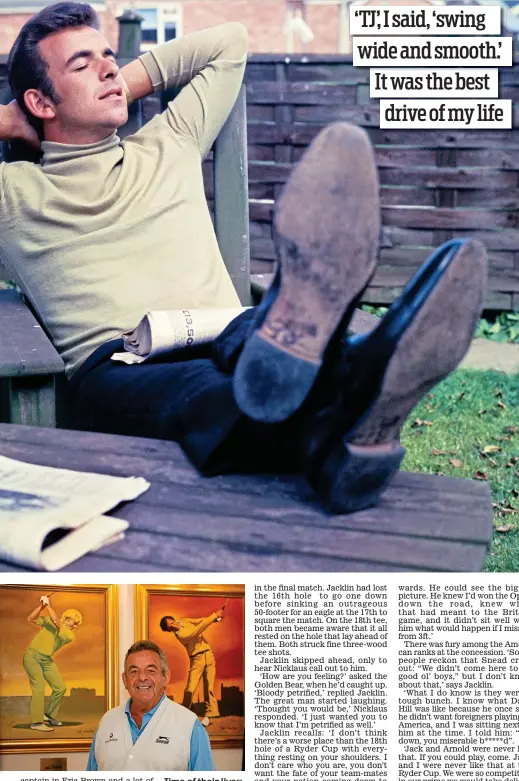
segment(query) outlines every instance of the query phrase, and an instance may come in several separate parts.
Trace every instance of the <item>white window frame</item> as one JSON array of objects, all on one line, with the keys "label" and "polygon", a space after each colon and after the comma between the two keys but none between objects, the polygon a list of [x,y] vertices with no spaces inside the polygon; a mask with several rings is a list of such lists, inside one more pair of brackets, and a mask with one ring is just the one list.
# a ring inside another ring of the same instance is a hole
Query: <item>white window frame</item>
[{"label": "white window frame", "polygon": [[165,24],[169,21],[174,21],[176,25],[176,39],[182,36],[182,3],[178,2],[161,2],[161,0],[132,0],[126,5],[118,5],[117,10],[117,16],[120,16],[123,12],[129,8],[138,12],[139,8],[148,9],[157,11],[157,44],[142,43],[140,48],[142,52],[152,49],[154,46],[165,42]]}]

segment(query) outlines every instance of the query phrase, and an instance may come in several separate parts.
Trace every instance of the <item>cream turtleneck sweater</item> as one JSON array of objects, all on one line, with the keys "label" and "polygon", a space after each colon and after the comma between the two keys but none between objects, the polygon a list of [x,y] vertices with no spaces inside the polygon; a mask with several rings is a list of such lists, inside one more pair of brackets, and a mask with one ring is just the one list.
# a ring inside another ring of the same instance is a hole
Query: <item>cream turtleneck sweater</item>
[{"label": "cream turtleneck sweater", "polygon": [[115,132],[100,142],[87,145],[68,145],[44,140],[42,165],[22,162],[0,165],[0,258],[14,279],[33,304],[63,359],[69,378],[98,346],[134,326],[151,309],[203,308],[240,306],[238,299],[220,254],[204,194],[201,164],[234,103],[242,81],[246,58],[247,38],[243,25],[228,23],[163,44],[140,57],[156,90],[181,86],[185,87],[162,115],[156,116],[134,135],[121,142]]}]

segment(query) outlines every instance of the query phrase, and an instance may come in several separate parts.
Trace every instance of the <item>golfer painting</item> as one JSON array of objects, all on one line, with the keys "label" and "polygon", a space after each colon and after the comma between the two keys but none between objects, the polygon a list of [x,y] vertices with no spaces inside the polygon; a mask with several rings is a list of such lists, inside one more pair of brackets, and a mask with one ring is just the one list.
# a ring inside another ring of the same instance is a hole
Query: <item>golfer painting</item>
[{"label": "golfer painting", "polygon": [[[41,628],[26,650],[23,659],[23,664],[29,679],[32,694],[31,701],[31,729],[43,732],[49,732],[62,725],[57,716],[60,704],[67,690],[66,685],[53,658],[60,649],[74,640],[74,631],[82,622],[82,616],[77,609],[66,609],[59,620],[52,607],[48,596],[41,596],[39,605],[30,614],[27,620]],[[45,682],[51,687],[52,693],[48,707],[45,712]]]},{"label": "golfer painting", "polygon": [[216,622],[220,622],[224,616],[224,607],[206,617],[200,618],[184,618],[178,621],[172,616],[164,616],[160,622],[160,629],[165,632],[173,632],[178,640],[184,647],[189,657],[189,670],[182,705],[187,708],[191,708],[194,693],[202,679],[204,690],[204,715],[202,721],[202,726],[209,726],[210,718],[216,718],[220,716],[218,705],[214,692],[214,688],[216,676],[216,664],[214,655],[210,645],[203,635],[203,631]]}]

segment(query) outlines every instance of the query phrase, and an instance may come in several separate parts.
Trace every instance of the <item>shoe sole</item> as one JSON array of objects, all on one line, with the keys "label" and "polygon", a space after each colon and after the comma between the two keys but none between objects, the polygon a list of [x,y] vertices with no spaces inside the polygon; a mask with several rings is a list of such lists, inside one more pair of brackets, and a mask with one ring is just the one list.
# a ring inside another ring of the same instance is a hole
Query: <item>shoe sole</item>
[{"label": "shoe sole", "polygon": [[463,242],[443,275],[414,317],[402,336],[388,365],[379,395],[366,418],[347,439],[356,444],[376,444],[393,442],[398,439],[403,424],[414,407],[427,392],[452,372],[462,360],[469,348],[484,304],[487,275],[487,264],[485,247],[478,241],[468,240]]},{"label": "shoe sole", "polygon": [[[406,452],[399,442],[401,428],[413,408],[424,395],[456,368],[469,348],[484,302],[487,273],[486,250],[479,241],[450,242],[459,247],[454,256],[448,246],[443,256],[452,258],[444,273],[406,326],[401,325],[403,318],[398,314],[388,323],[383,321],[372,334],[373,340],[378,329],[395,330],[406,327],[389,361],[377,399],[360,421],[330,451],[321,468],[316,469],[310,480],[323,501],[330,510],[341,513],[360,511],[376,504],[398,470]],[[387,444],[388,450],[371,450],[365,446]],[[406,289],[412,288],[423,272],[418,272]]]},{"label": "shoe sole", "polygon": [[260,305],[254,331],[244,347],[234,374],[234,393],[239,408],[251,418],[266,422],[276,422],[286,419],[300,407],[312,386],[323,362],[326,350],[335,333],[344,329],[351,318],[356,302],[368,283],[375,269],[380,227],[379,186],[373,151],[367,134],[361,129],[342,123],[335,123],[327,128],[316,138],[294,170],[278,202],[274,221],[276,245],[280,261],[277,278],[278,289],[275,295],[267,293],[266,299],[269,303],[266,313]]}]

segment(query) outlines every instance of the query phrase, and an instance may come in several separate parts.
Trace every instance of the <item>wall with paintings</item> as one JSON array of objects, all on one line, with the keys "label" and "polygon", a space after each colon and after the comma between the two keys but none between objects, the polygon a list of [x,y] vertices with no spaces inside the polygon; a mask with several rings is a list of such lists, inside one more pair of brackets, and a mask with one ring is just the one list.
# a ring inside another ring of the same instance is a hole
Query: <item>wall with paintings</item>
[{"label": "wall with paintings", "polygon": [[[198,603],[190,585],[188,594],[162,587],[122,585],[116,587],[58,586],[49,600],[58,616],[71,607],[81,612],[82,623],[74,629],[74,640],[60,648],[54,657],[68,691],[60,704],[59,716],[66,729],[66,739],[58,736],[65,734],[62,727],[48,733],[31,732],[31,692],[28,673],[23,663],[24,652],[39,629],[26,618],[38,606],[40,596],[54,590],[51,586],[0,587],[0,624],[3,628],[0,644],[0,771],[40,771],[40,761],[65,757],[68,771],[80,771],[86,768],[89,746],[100,716],[107,708],[125,701],[128,696],[120,677],[127,648],[139,637],[152,639],[164,649],[173,672],[172,681],[166,693],[181,702],[182,684],[188,663],[187,655],[173,634],[157,631],[157,613],[179,611],[185,616],[194,612],[202,615],[218,609],[227,600],[226,609],[227,632],[217,623],[203,633],[213,648],[217,662],[216,696],[225,700],[243,690],[243,678],[235,662],[239,635],[243,630],[243,603],[239,606],[237,596],[200,594]],[[230,734],[222,737],[212,725],[208,728],[217,770],[241,770],[242,752],[243,718],[226,715],[224,702],[224,718],[218,720]],[[203,698],[200,686],[193,704],[194,710]],[[47,707],[50,688],[46,685]],[[83,704],[79,717],[78,700]]]}]

